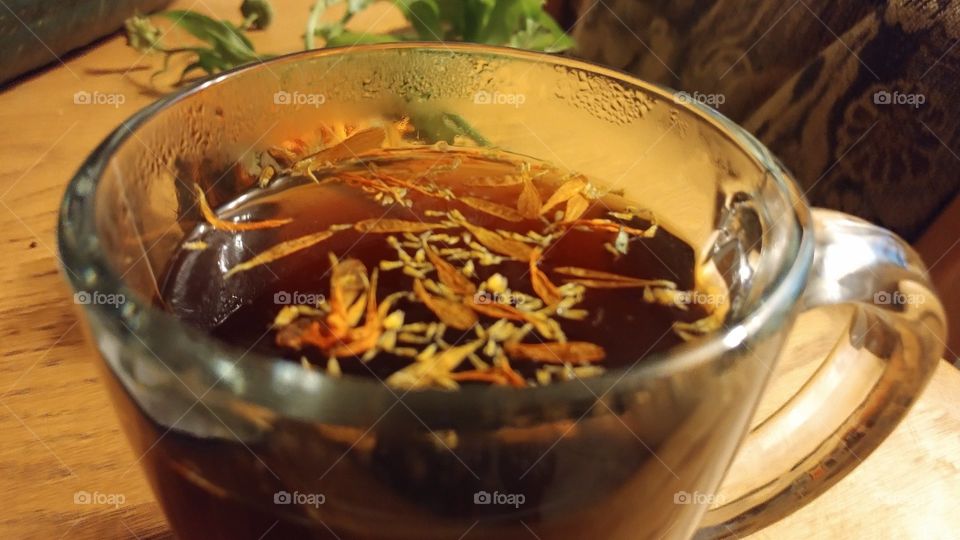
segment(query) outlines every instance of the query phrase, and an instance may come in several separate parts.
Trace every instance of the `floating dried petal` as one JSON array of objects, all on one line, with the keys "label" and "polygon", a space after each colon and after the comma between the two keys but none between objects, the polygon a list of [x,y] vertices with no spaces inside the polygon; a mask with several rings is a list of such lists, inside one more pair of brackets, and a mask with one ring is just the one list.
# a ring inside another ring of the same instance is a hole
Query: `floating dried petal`
[{"label": "floating dried petal", "polygon": [[216,229],[231,232],[235,232],[275,228],[285,225],[293,221],[291,218],[266,220],[249,222],[232,222],[223,220],[218,217],[210,207],[203,190],[199,185],[195,185],[198,196],[198,200],[201,212],[207,222]]},{"label": "floating dried petal", "polygon": [[436,251],[424,241],[424,247],[427,257],[436,269],[439,280],[452,291],[457,294],[463,296],[472,296],[477,290],[476,285],[471,281],[461,272],[435,252]]},{"label": "floating dried petal", "polygon": [[542,253],[541,248],[537,247],[531,251],[531,255],[529,261],[529,269],[531,282],[533,289],[536,293],[544,302],[548,306],[556,305],[562,300],[563,296],[556,285],[552,283],[545,273],[538,266]]},{"label": "floating dried petal", "polygon": [[517,209],[520,215],[527,219],[535,219],[539,216],[542,204],[540,195],[531,179],[525,177],[523,181],[523,187],[518,199]]},{"label": "floating dried petal", "polygon": [[573,197],[581,192],[588,184],[587,180],[581,177],[570,180],[559,186],[542,206],[540,210],[541,215],[546,214],[555,207],[566,202]]},{"label": "floating dried petal", "polygon": [[587,342],[571,342],[561,343],[541,343],[537,344],[521,343],[504,343],[504,350],[512,358],[555,364],[591,362],[599,362],[605,358],[605,350],[598,345]]},{"label": "floating dried petal", "polygon": [[333,236],[334,231],[326,230],[304,236],[280,243],[233,267],[225,274],[225,278],[229,278],[234,275],[274,261],[313,246]]},{"label": "floating dried petal", "polygon": [[414,292],[419,300],[425,304],[445,325],[462,330],[467,330],[474,326],[478,321],[477,315],[468,307],[463,304],[449,300],[445,298],[432,295],[425,289],[421,280],[416,279],[413,286]]},{"label": "floating dried petal", "polygon": [[354,228],[358,231],[364,233],[418,233],[440,229],[454,228],[454,225],[441,223],[434,223],[393,219],[368,219],[355,223]]},{"label": "floating dried petal", "polygon": [[461,196],[456,199],[474,209],[504,220],[512,222],[518,222],[523,221],[524,217],[521,213],[514,209],[485,199],[467,196]]}]

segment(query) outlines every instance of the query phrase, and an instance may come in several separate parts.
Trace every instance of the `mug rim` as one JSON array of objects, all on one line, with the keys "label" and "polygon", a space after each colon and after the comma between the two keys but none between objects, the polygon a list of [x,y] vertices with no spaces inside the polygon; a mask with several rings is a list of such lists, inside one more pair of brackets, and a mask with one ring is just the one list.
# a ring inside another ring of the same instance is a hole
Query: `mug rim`
[{"label": "mug rim", "polygon": [[[115,334],[132,333],[169,371],[174,372],[148,345],[161,342],[154,337],[174,334],[177,348],[203,367],[220,375],[217,381],[235,389],[237,380],[252,380],[268,389],[242,395],[243,400],[264,404],[286,416],[331,418],[343,416],[291,405],[283,395],[293,388],[302,392],[329,393],[336,396],[365,397],[389,404],[390,397],[414,404],[415,408],[450,417],[445,404],[497,403],[509,411],[547,399],[597,398],[593,389],[609,389],[636,380],[662,377],[719,359],[727,351],[761,332],[778,315],[791,311],[803,294],[812,262],[814,244],[809,205],[797,185],[769,150],[746,130],[717,111],[694,100],[675,100],[676,91],[618,70],[572,58],[506,47],[461,43],[407,42],[347,46],[300,51],[241,66],[204,79],[153,102],[122,122],[90,153],[66,187],[58,218],[57,235],[60,263],[74,293],[110,291],[125,295],[127,301],[121,309],[93,303],[81,306],[91,315],[112,323],[99,330]],[[508,60],[536,61],[583,71],[637,87],[690,112],[716,128],[773,179],[781,196],[791,203],[800,235],[794,251],[784,255],[761,301],[735,324],[691,342],[649,355],[629,366],[613,368],[598,376],[521,389],[494,387],[464,387],[455,392],[432,388],[401,393],[373,377],[329,377],[321,370],[308,370],[296,362],[231,345],[184,323],[125,285],[101,250],[95,223],[97,189],[113,154],[157,114],[212,86],[223,84],[248,72],[275,65],[328,56],[353,56],[393,50],[493,55]],[[83,234],[92,234],[92,243]],[[269,385],[260,384],[265,376]]]}]

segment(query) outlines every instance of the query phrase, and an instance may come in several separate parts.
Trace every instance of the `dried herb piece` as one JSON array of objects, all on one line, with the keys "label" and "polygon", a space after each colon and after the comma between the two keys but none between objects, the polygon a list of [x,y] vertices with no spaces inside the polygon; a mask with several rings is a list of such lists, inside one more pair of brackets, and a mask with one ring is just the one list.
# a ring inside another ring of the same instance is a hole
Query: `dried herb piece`
[{"label": "dried herb piece", "polygon": [[652,238],[658,229],[658,225],[655,224],[646,229],[639,229],[631,227],[605,219],[578,219],[573,221],[565,221],[555,224],[554,227],[575,228],[593,231],[603,231],[617,233],[623,231],[629,234],[646,238]]},{"label": "dried herb piece", "polygon": [[358,231],[364,233],[387,233],[391,234],[406,233],[419,233],[441,229],[453,228],[454,225],[442,223],[434,223],[411,221],[396,219],[368,219],[355,223],[354,228]]},{"label": "dried herb piece", "polygon": [[216,229],[231,232],[235,232],[275,228],[288,224],[293,220],[289,218],[250,222],[233,222],[222,220],[215,214],[209,205],[203,190],[199,185],[195,185],[198,196],[198,200],[202,215],[209,224]]},{"label": "dried herb piece", "polygon": [[476,210],[480,211],[506,221],[513,222],[519,222],[525,218],[521,213],[514,209],[485,199],[468,196],[460,196],[457,200]]},{"label": "dried herb piece", "polygon": [[463,296],[472,296],[477,290],[476,285],[471,281],[461,272],[435,252],[435,250],[424,241],[423,244],[427,257],[436,269],[440,282],[457,294]]},{"label": "dried herb piece", "polygon": [[[422,355],[412,364],[390,375],[386,380],[387,385],[403,389],[414,389],[437,385],[456,388],[456,383],[451,378],[451,372],[458,367],[471,354],[481,347],[484,340],[477,340],[467,344],[448,348],[441,352]],[[452,384],[444,384],[445,380]]]},{"label": "dried herb piece", "polygon": [[[323,321],[313,320],[303,324],[293,324],[282,329],[277,336],[277,343],[283,346],[299,349],[304,345],[311,345],[320,348],[333,357],[358,356],[374,349],[382,334],[383,326],[379,313],[376,296],[378,273],[376,268],[368,279],[365,266],[357,259],[350,259],[340,262],[332,259],[330,312]],[[365,308],[364,325],[356,327],[360,317],[351,313],[356,307]]]},{"label": "dried herb piece", "polygon": [[329,238],[336,232],[332,230],[326,230],[300,237],[280,243],[233,267],[225,274],[225,278],[229,278],[238,273],[243,272],[274,261],[310,247],[319,243]]},{"label": "dried herb piece", "polygon": [[485,382],[497,385],[505,386],[509,384],[508,379],[503,375],[497,371],[492,369],[487,371],[475,370],[464,371],[451,374],[450,378],[458,382]]},{"label": "dried herb piece", "polygon": [[327,324],[333,332],[337,333],[356,324],[362,314],[364,302],[364,296],[370,286],[365,265],[357,259],[348,259],[341,261],[331,258],[330,297],[329,303],[331,312],[327,319]]},{"label": "dried herb piece", "polygon": [[676,289],[676,284],[672,281],[660,279],[651,280],[638,278],[584,268],[567,266],[554,268],[554,272],[571,276],[577,279],[569,280],[588,287],[601,288],[624,288],[647,287],[659,287],[671,289]]},{"label": "dried herb piece", "polygon": [[720,329],[723,325],[723,319],[715,313],[708,316],[689,323],[680,321],[673,323],[673,330],[682,338],[689,341],[706,334]]},{"label": "dried herb piece", "polygon": [[478,321],[477,315],[468,307],[461,303],[430,294],[424,287],[422,280],[414,279],[413,289],[416,297],[422,302],[446,325],[461,330],[467,330],[474,326]]},{"label": "dried herb piece", "polygon": [[458,179],[458,184],[465,187],[508,187],[523,184],[525,179],[520,176],[514,175],[509,175],[505,176],[489,176],[471,177],[463,179]]},{"label": "dried herb piece", "polygon": [[367,299],[367,306],[364,325],[349,331],[347,341],[328,351],[329,355],[336,357],[351,356],[357,356],[374,348],[379,340],[382,330],[382,322],[379,317],[376,296],[378,272],[375,268],[370,277],[368,290],[366,295]]},{"label": "dried herb piece", "polygon": [[531,283],[536,294],[543,300],[546,305],[551,306],[559,304],[563,297],[557,286],[551,282],[545,273],[540,269],[538,265],[542,255],[542,249],[538,247],[532,250],[529,261],[529,268]]},{"label": "dried herb piece", "polygon": [[550,324],[551,319],[539,314],[522,311],[508,304],[496,303],[481,303],[474,301],[468,303],[470,308],[479,313],[495,319],[504,319],[522,322],[529,323],[535,327],[538,333],[549,339],[556,337],[556,331]]},{"label": "dried herb piece", "polygon": [[510,385],[520,388],[527,386],[525,379],[515,371],[513,369],[506,357],[501,357],[497,363],[496,367],[507,380]]},{"label": "dried herb piece", "polygon": [[581,177],[579,177],[566,182],[559,187],[554,192],[542,206],[540,211],[541,215],[545,215],[555,207],[566,202],[579,193],[588,186],[587,180]]},{"label": "dried herb piece", "polygon": [[504,357],[503,361],[495,366],[482,369],[476,369],[452,373],[450,378],[458,382],[483,382],[501,386],[512,386],[518,388],[522,388],[527,386],[525,379],[514,371]]},{"label": "dried herb piece", "polygon": [[192,241],[183,243],[181,247],[186,250],[193,251],[201,251],[206,249],[209,247],[207,243],[203,241]]},{"label": "dried herb piece", "polygon": [[258,181],[258,187],[265,188],[274,177],[276,173],[275,169],[271,166],[268,165],[263,167],[259,176]]},{"label": "dried herb piece", "polygon": [[598,345],[587,342],[575,342],[555,343],[551,342],[535,344],[523,343],[504,343],[504,350],[512,358],[553,364],[599,362],[605,358],[605,350]]},{"label": "dried herb piece", "polygon": [[530,178],[525,175],[523,179],[523,187],[518,199],[517,210],[522,217],[528,219],[536,219],[540,214],[542,203],[540,195],[533,182]]},{"label": "dried herb piece", "polygon": [[524,262],[528,261],[533,248],[526,243],[504,237],[496,232],[469,223],[461,219],[460,224],[474,235],[479,243],[490,250],[515,260]]},{"label": "dried herb piece", "polygon": [[577,220],[585,214],[590,207],[588,199],[581,194],[577,193],[567,201],[563,221],[573,221]]},{"label": "dried herb piece", "polygon": [[331,147],[319,151],[300,160],[318,163],[330,163],[356,157],[362,154],[379,149],[387,138],[386,130],[382,127],[372,127],[355,132],[341,142]]}]

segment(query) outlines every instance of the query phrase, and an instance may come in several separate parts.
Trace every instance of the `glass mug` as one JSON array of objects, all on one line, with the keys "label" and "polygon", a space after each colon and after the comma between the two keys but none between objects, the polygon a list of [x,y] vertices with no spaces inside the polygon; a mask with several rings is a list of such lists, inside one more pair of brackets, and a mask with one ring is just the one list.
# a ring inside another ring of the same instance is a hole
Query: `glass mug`
[{"label": "glass mug", "polygon": [[[678,94],[617,72],[562,57],[474,45],[389,44],[304,52],[225,73],[161,100],[122,124],[88,159],[67,188],[60,215],[59,246],[67,277],[77,293],[124,296],[118,305],[90,302],[82,308],[125,430],[173,529],[182,538],[275,536],[280,537],[427,539],[471,537],[524,538],[705,538],[744,535],[788,514],[833,485],[887,436],[922,390],[942,354],[945,316],[918,256],[894,234],[844,214],[809,207],[787,172],[760,143],[721,115]],[[398,118],[409,113],[466,121],[495,147],[557,163],[619,188],[654,212],[666,228],[694,247],[699,261],[723,275],[733,299],[726,326],[719,332],[598,377],[526,389],[468,387],[453,393],[436,390],[397,392],[372,379],[332,378],[294,363],[239,350],[186,326],[155,306],[157,279],[186,232],[197,223],[194,182],[228,196],[236,189],[230,173],[235,164],[323,122]],[[847,303],[842,337],[806,382],[764,417],[751,422],[781,349],[800,311]]]}]

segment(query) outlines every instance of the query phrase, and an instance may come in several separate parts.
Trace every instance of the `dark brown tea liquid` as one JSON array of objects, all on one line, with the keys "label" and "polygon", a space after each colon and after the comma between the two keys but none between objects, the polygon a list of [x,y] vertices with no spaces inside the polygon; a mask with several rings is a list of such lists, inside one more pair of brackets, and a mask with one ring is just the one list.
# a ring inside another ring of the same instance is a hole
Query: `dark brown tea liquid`
[{"label": "dark brown tea liquid", "polygon": [[[281,309],[293,305],[320,309],[294,322],[302,332],[316,319],[323,332],[329,324],[321,312],[328,311],[332,296],[333,254],[338,262],[352,259],[362,263],[367,281],[376,268],[378,302],[394,295],[390,312],[401,313],[403,322],[383,345],[338,355],[335,359],[339,373],[387,379],[430,345],[437,349],[489,338],[484,332],[502,317],[488,306],[502,303],[514,316],[518,311],[537,315],[539,322],[516,316],[494,345],[479,348],[452,371],[474,373],[504,357],[529,386],[563,378],[562,368],[593,366],[586,374],[634,364],[650,353],[665,350],[683,341],[673,326],[678,322],[693,323],[709,315],[705,306],[696,302],[693,249],[666,230],[654,227],[655,217],[631,207],[630,202],[589,184],[583,189],[585,206],[575,220],[564,220],[566,201],[544,210],[542,205],[567,182],[585,183],[581,177],[515,156],[427,147],[421,152],[406,152],[313,172],[313,178],[291,176],[221,206],[219,217],[234,224],[268,220],[290,220],[283,226],[243,231],[222,230],[209,223],[200,223],[183,243],[203,249],[184,249],[173,260],[166,274],[162,297],[167,308],[179,317],[236,346],[324,368],[336,347],[287,346],[275,320]],[[480,304],[466,327],[435,326],[446,321],[414,294],[416,280],[432,286],[430,295],[463,304]],[[299,251],[231,275],[229,270],[277,245],[329,229],[337,230],[330,237]],[[536,265],[553,287],[580,288],[573,300],[552,314],[547,299],[538,297],[527,251],[538,250]],[[380,176],[430,186],[430,194],[403,188],[401,200],[385,200],[381,193],[351,180]],[[436,290],[443,282],[425,249],[444,259],[472,288],[456,293]],[[525,185],[528,180],[542,203],[536,216],[516,210]],[[550,359],[511,358],[510,340],[539,347]],[[586,343],[603,352],[603,358],[578,362],[577,351],[564,353],[564,343]],[[477,230],[492,232],[509,245],[497,253],[497,239],[479,238]],[[435,223],[437,229],[403,232],[403,224],[424,229]],[[414,332],[433,324],[432,335]],[[641,280],[655,285],[633,284],[622,280]],[[558,335],[543,332],[549,323]],[[551,376],[536,373],[547,365]]]}]

